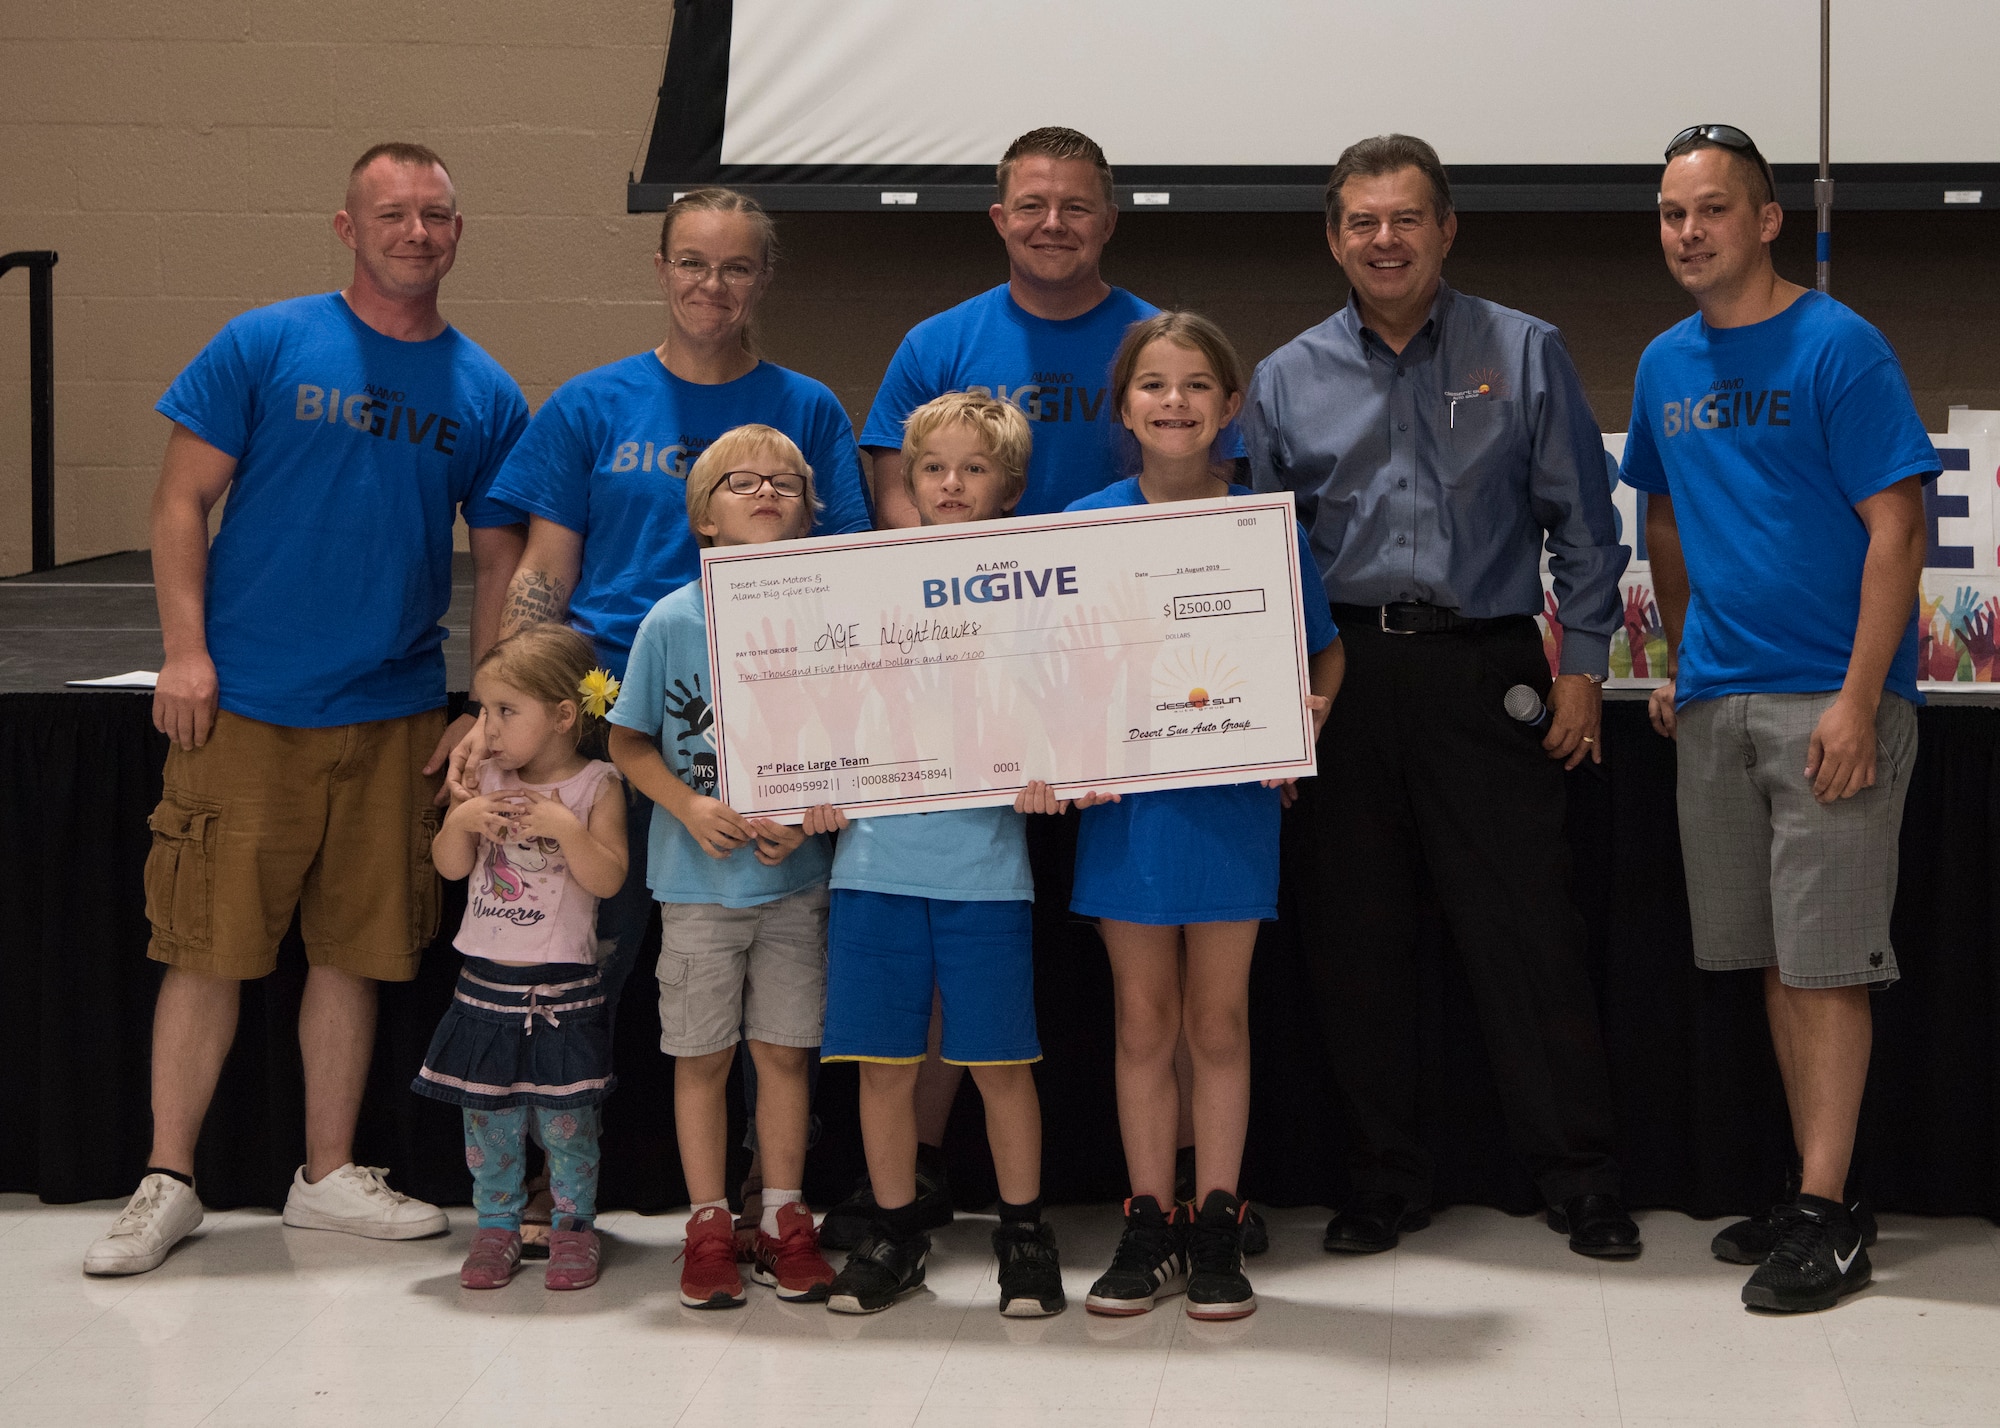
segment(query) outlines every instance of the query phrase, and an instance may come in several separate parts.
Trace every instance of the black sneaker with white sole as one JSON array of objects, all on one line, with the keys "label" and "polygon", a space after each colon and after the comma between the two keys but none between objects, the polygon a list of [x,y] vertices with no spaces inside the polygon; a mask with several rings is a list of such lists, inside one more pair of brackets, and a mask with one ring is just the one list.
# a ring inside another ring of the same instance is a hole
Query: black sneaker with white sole
[{"label": "black sneaker with white sole", "polygon": [[1205,1320],[1231,1320],[1246,1317],[1257,1309],[1255,1295],[1242,1270],[1244,1223],[1248,1206],[1224,1190],[1211,1191],[1187,1230],[1189,1273],[1186,1295],[1186,1312],[1190,1318]]},{"label": "black sneaker with white sole", "polygon": [[992,1243],[997,1258],[1000,1311],[1006,1317],[1044,1317],[1060,1313],[1067,1307],[1053,1227],[1046,1224],[1003,1223],[993,1232]]},{"label": "black sneaker with white sole", "polygon": [[1755,1270],[1741,1292],[1745,1306],[1777,1312],[1808,1312],[1832,1308],[1841,1298],[1868,1285],[1873,1271],[1859,1230],[1841,1204],[1802,1194],[1794,1205],[1777,1207],[1772,1213],[1781,1226],[1777,1241],[1761,1265]]},{"label": "black sneaker with white sole", "polygon": [[878,1226],[854,1248],[829,1289],[826,1307],[833,1312],[862,1315],[882,1311],[907,1294],[923,1286],[930,1243],[928,1235],[918,1234],[903,1238],[891,1237]]},{"label": "black sneaker with white sole", "polygon": [[[1715,1236],[1711,1243],[1711,1251],[1717,1259],[1730,1263],[1753,1266],[1763,1263],[1775,1247],[1782,1233],[1787,1214],[1793,1207],[1790,1202],[1783,1202],[1757,1215],[1728,1225]],[[1878,1225],[1874,1213],[1865,1201],[1857,1198],[1846,1206],[1848,1216],[1858,1231],[1864,1248],[1872,1247],[1878,1239]]]},{"label": "black sneaker with white sole", "polygon": [[[874,1229],[878,1210],[869,1177],[864,1173],[848,1197],[825,1214],[818,1229],[819,1243],[823,1249],[850,1250],[860,1245]],[[920,1160],[916,1170],[917,1229],[924,1231],[942,1228],[953,1223],[954,1211],[948,1183],[941,1167],[934,1170]]]},{"label": "black sneaker with white sole", "polygon": [[1131,1316],[1151,1311],[1156,1298],[1181,1293],[1187,1286],[1188,1270],[1184,1223],[1180,1219],[1178,1206],[1164,1212],[1152,1196],[1133,1196],[1125,1202],[1125,1225],[1110,1267],[1093,1283],[1086,1300],[1087,1311],[1105,1316]]}]

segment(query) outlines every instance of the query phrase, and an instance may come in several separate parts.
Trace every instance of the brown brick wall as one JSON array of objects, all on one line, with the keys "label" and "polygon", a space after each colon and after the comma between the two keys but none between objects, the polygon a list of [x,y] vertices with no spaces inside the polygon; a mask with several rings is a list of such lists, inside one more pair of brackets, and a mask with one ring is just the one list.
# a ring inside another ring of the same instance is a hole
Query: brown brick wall
[{"label": "brown brick wall", "polygon": [[[248,306],[340,284],[348,264],[328,225],[352,157],[379,138],[413,138],[436,146],[452,166],[469,220],[458,266],[446,289],[446,312],[512,371],[536,405],[567,376],[659,340],[649,256],[657,218],[623,214],[623,190],[659,79],[668,0],[601,0],[579,7],[514,0],[352,0],[334,8],[259,0],[44,0],[0,6],[0,249],[55,247],[63,256],[56,272],[58,556],[65,561],[145,544],[147,503],[166,429],[150,403],[223,321]],[[787,259],[764,313],[768,355],[828,381],[859,420],[896,342],[911,323],[1002,278],[999,243],[980,214],[783,214]],[[1647,338],[1689,310],[1666,274],[1646,215],[1465,215],[1448,275],[1460,287],[1534,312],[1563,327],[1603,424],[1625,426],[1633,365]],[[2000,408],[2000,215],[1841,215],[1836,292],[1885,329],[1903,357],[1927,423],[1941,430],[1948,403]],[[1107,257],[1108,276],[1159,303],[1194,306],[1221,320],[1253,359],[1322,317],[1345,293],[1315,215],[1128,214]],[[25,275],[0,280],[0,574],[28,565]],[[1810,280],[1811,215],[1793,214],[1780,261],[1788,275]]]}]

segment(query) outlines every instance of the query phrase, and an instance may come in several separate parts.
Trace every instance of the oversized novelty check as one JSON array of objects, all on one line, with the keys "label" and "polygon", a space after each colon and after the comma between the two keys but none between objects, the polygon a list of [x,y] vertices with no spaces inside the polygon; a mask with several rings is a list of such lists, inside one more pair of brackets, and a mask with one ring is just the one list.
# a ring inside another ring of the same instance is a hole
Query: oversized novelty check
[{"label": "oversized novelty check", "polygon": [[1045,780],[1066,796],[1089,790],[1129,792],[1309,775],[1315,771],[1293,500],[1286,492],[702,551],[720,796],[734,809],[796,823],[811,805],[835,803],[852,816],[1009,803],[1029,780]]}]

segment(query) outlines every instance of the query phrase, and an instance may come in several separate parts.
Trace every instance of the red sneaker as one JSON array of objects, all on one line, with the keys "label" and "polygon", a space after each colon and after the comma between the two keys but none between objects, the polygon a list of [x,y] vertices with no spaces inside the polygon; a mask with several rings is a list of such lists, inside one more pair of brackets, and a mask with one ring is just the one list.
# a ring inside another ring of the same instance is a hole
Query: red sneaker
[{"label": "red sneaker", "polygon": [[599,1277],[601,1250],[599,1238],[592,1228],[565,1228],[558,1224],[550,1229],[548,1266],[545,1275],[545,1287],[550,1290],[576,1290],[591,1287]]},{"label": "red sneaker", "polygon": [[462,1287],[469,1289],[497,1289],[507,1285],[518,1267],[521,1257],[521,1237],[518,1232],[496,1228],[479,1228],[474,1232],[468,1254],[461,1267],[460,1280]]},{"label": "red sneaker", "polygon": [[779,1298],[791,1302],[825,1302],[835,1274],[819,1250],[818,1237],[811,1211],[796,1202],[781,1206],[777,1213],[781,1233],[775,1237],[758,1231],[752,1277],[760,1284],[774,1287]]},{"label": "red sneaker", "polygon": [[684,1306],[701,1309],[735,1307],[745,1302],[745,1289],[736,1265],[735,1239],[732,1221],[727,1209],[711,1207],[695,1214],[688,1222],[682,1256],[680,1299]]}]

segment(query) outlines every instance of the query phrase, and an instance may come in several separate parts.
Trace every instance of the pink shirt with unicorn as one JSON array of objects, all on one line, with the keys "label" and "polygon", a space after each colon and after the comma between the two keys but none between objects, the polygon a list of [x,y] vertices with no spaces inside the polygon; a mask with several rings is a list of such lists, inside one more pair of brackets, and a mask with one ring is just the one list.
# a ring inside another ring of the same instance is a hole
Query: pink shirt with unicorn
[{"label": "pink shirt with unicorn", "polygon": [[[467,909],[454,945],[466,954],[500,962],[592,965],[597,961],[596,914],[598,899],[573,880],[559,844],[543,837],[506,845],[481,837],[478,858],[469,881]],[[586,825],[605,779],[620,777],[610,763],[594,759],[573,775],[557,784],[526,784],[515,773],[486,763],[481,769],[478,792],[489,797],[525,790],[554,796]]]}]

